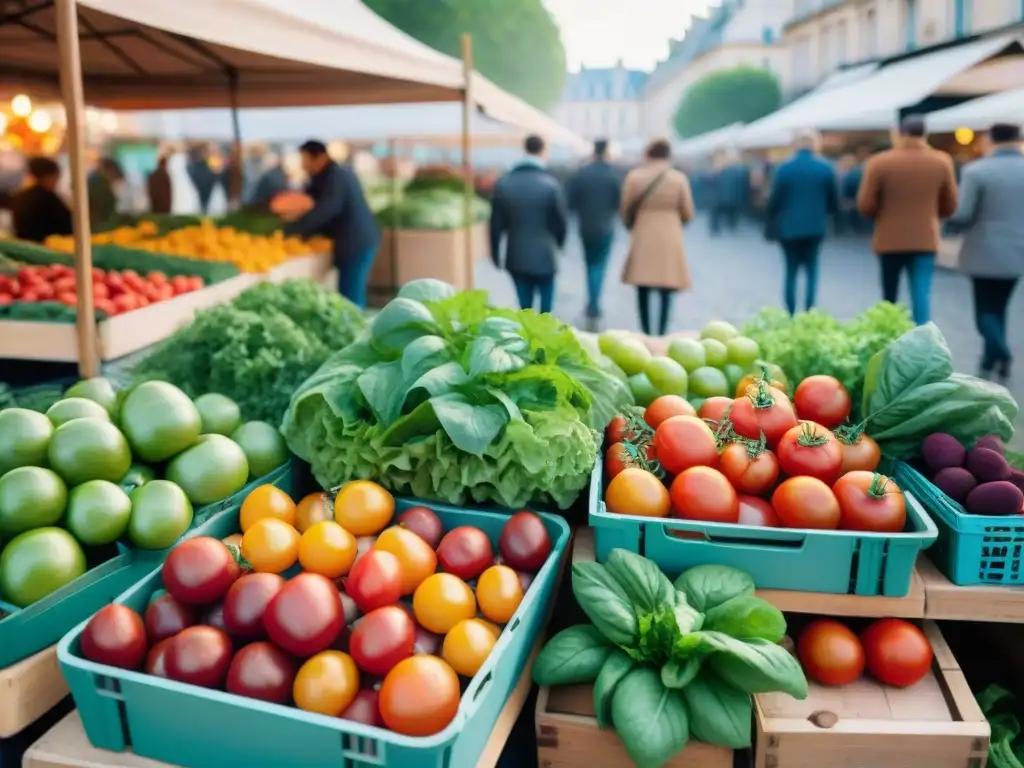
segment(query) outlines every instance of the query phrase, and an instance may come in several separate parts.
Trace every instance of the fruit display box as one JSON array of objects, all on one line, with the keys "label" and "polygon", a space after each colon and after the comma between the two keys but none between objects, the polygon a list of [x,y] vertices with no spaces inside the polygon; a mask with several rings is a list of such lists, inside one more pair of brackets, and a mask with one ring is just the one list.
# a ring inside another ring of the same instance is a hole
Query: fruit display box
[{"label": "fruit display box", "polygon": [[[63,638],[58,646],[58,657],[90,741],[99,748],[119,752],[131,748],[136,755],[195,768],[223,768],[230,765],[258,765],[264,768],[363,766],[401,766],[405,768],[461,768],[476,765],[502,710],[518,682],[548,617],[548,607],[555,595],[570,536],[568,525],[560,517],[540,513],[552,543],[552,550],[488,658],[463,693],[456,718],[441,732],[428,737],[414,738],[352,722],[86,661],[79,653],[84,622]],[[496,545],[507,515],[429,504],[447,529],[466,524],[480,528]],[[115,601],[142,613],[154,591],[162,586],[160,570],[155,571]],[[213,536],[221,538],[237,530],[237,514],[218,518]],[[423,503],[419,501],[398,499],[396,513]]]},{"label": "fruit display box", "polygon": [[[117,554],[92,568],[83,575],[39,601],[22,609],[0,601],[0,611],[6,614],[0,621],[0,668],[7,667],[55,643],[74,626],[84,621],[104,605],[108,604],[160,564],[170,550],[139,550],[117,544]],[[238,507],[253,488],[269,483],[290,492],[293,481],[293,465],[291,460],[271,473],[250,483],[232,496],[196,510],[191,527],[181,539],[199,535],[210,535],[209,531],[222,525],[224,520],[230,520],[229,526],[236,525]]]}]

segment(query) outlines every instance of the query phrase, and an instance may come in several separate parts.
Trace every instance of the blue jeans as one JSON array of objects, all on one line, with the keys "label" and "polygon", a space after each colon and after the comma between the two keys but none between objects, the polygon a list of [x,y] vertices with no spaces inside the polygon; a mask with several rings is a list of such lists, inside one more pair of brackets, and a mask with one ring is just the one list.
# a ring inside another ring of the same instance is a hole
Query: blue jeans
[{"label": "blue jeans", "polygon": [[819,254],[822,238],[809,238],[789,239],[780,241],[784,256],[784,298],[787,309],[791,315],[796,314],[797,304],[797,282],[800,269],[804,270],[806,279],[804,309],[809,310],[814,306],[818,281]]},{"label": "blue jeans", "polygon": [[901,273],[905,270],[909,273],[912,314],[914,322],[921,326],[930,320],[930,298],[932,279],[934,271],[935,254],[930,252],[908,252],[906,253],[887,253],[879,254],[881,269],[881,276],[883,299],[893,303],[898,302]]},{"label": "blue jeans", "polygon": [[972,283],[974,296],[976,327],[983,339],[983,353],[980,366],[982,372],[988,374],[999,368],[1000,375],[1006,376],[1012,359],[1012,352],[1007,341],[1007,308],[1017,283],[1017,278],[992,278],[972,277]]},{"label": "blue jeans", "polygon": [[583,238],[583,244],[586,273],[586,280],[588,297],[587,316],[593,318],[601,317],[600,301],[614,237],[612,232],[602,238],[592,240]]},{"label": "blue jeans", "polygon": [[367,292],[369,277],[376,255],[377,245],[358,256],[341,259],[335,258],[338,270],[338,289],[340,294],[354,303],[361,309],[365,309],[367,304]]},{"label": "blue jeans", "polygon": [[535,299],[539,294],[540,313],[549,313],[552,308],[554,293],[554,276],[542,277],[526,275],[514,275],[512,275],[519,304],[522,309],[535,309]]}]

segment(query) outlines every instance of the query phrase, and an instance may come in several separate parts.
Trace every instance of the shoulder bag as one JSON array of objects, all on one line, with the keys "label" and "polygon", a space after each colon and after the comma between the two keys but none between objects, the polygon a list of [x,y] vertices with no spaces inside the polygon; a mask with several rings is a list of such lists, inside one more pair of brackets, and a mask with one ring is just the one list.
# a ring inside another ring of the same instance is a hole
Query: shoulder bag
[{"label": "shoulder bag", "polygon": [[668,172],[667,168],[655,176],[645,187],[641,192],[626,208],[624,219],[624,223],[627,229],[632,229],[638,214],[644,203],[658,186]]}]

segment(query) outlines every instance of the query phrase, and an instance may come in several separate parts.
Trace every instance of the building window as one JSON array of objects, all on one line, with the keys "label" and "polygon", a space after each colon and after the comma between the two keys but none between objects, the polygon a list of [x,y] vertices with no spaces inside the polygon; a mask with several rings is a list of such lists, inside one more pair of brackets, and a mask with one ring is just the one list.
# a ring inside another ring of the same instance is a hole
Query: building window
[{"label": "building window", "polygon": [[954,33],[957,38],[971,34],[972,16],[973,4],[972,0],[954,0]]},{"label": "building window", "polygon": [[847,63],[848,56],[847,49],[848,37],[847,22],[841,19],[836,26],[836,35],[834,59],[836,65],[842,66]]},{"label": "building window", "polygon": [[917,10],[917,0],[904,0],[905,47],[907,51],[915,49],[916,44]]},{"label": "building window", "polygon": [[874,8],[867,10],[864,16],[863,32],[862,39],[862,50],[863,58],[872,59],[877,56],[877,15]]},{"label": "building window", "polygon": [[762,32],[762,39],[763,43],[768,44],[772,44],[774,41],[774,31],[772,27],[768,26],[764,26]]}]

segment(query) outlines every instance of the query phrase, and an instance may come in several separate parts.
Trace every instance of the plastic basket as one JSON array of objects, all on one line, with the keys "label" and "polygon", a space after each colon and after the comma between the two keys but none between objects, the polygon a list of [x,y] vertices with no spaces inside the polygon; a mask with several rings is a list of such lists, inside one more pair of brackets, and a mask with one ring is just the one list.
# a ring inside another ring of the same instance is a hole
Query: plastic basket
[{"label": "plastic basket", "polygon": [[589,523],[595,530],[596,560],[604,562],[612,548],[621,548],[648,557],[672,577],[700,563],[731,566],[749,572],[759,588],[873,596],[901,597],[908,594],[918,554],[936,541],[937,529],[913,494],[905,492],[907,511],[907,532],[891,534],[785,529],[614,514],[607,511],[603,499],[603,462],[598,462],[591,477]]},{"label": "plastic basket", "polygon": [[[0,620],[0,669],[7,667],[55,643],[74,626],[84,621],[104,605],[109,603],[163,562],[169,550],[138,550],[118,544],[118,554],[92,568],[82,576],[23,610],[0,601],[0,608],[9,615]],[[270,483],[290,492],[292,487],[293,463],[289,461],[269,474],[251,483],[232,496],[201,508],[195,512],[192,524],[182,539],[205,534],[218,524],[221,514],[239,506],[249,491],[259,485]],[[230,525],[238,524],[236,518]],[[222,516],[232,519],[230,514]]]},{"label": "plastic basket", "polygon": [[[263,768],[471,768],[475,766],[508,699],[524,669],[558,586],[558,578],[570,535],[568,525],[559,517],[540,513],[552,541],[552,551],[484,665],[463,692],[458,715],[444,731],[430,737],[414,738],[352,722],[92,663],[79,656],[79,640],[84,624],[74,629],[58,644],[58,659],[80,713],[88,737],[95,746],[118,752],[130,747],[136,755],[194,768],[229,768],[233,766],[259,766]],[[479,527],[496,543],[508,516],[431,504],[447,529],[463,524]],[[162,586],[160,571],[155,571],[116,601],[144,611],[153,592]],[[399,499],[398,512],[423,502]],[[219,518],[217,535],[230,533]]]},{"label": "plastic basket", "polygon": [[896,462],[895,477],[902,487],[910,489],[934,518],[938,531],[936,543],[929,552],[929,558],[955,585],[966,586],[987,584],[1002,585],[1024,584],[1024,518],[1018,515],[1009,516],[969,514],[918,471],[904,462]]}]

